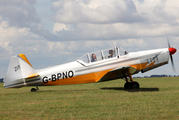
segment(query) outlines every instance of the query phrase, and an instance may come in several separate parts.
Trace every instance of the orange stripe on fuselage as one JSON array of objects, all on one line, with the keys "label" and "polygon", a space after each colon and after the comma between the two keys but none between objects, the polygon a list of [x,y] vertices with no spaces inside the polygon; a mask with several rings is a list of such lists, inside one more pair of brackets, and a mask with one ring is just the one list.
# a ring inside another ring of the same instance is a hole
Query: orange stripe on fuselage
[{"label": "orange stripe on fuselage", "polygon": [[[73,78],[67,78],[58,80],[51,82],[53,81],[48,81],[48,83],[41,83],[44,85],[61,85],[76,84],[91,83],[97,82],[98,81],[107,73],[113,69],[108,69],[110,70],[106,70],[93,73],[86,74],[72,77]],[[147,66],[147,63],[138,64],[134,65],[131,65],[131,67],[138,69],[136,70],[141,70],[145,68],[150,67],[154,65],[154,62],[152,63],[151,64]]]},{"label": "orange stripe on fuselage", "polygon": [[147,66],[148,63],[145,63],[133,65],[130,66],[136,68],[138,71],[146,68],[151,67],[155,64],[155,61],[153,62]]},{"label": "orange stripe on fuselage", "polygon": [[27,77],[27,78],[31,78],[39,76],[38,73],[34,73],[36,74],[33,74]]},{"label": "orange stripe on fuselage", "polygon": [[147,65],[147,63],[143,63],[141,64],[131,65],[131,67],[132,67],[138,70],[138,71],[144,69]]},{"label": "orange stripe on fuselage", "polygon": [[55,82],[49,81],[47,82],[49,83],[43,83],[41,84],[48,85],[61,85],[76,84],[91,83],[93,83],[99,81],[105,74],[111,70],[113,70],[111,69],[109,70],[107,70],[93,73],[85,74],[86,75],[75,76],[71,78],[62,79],[54,81]]}]

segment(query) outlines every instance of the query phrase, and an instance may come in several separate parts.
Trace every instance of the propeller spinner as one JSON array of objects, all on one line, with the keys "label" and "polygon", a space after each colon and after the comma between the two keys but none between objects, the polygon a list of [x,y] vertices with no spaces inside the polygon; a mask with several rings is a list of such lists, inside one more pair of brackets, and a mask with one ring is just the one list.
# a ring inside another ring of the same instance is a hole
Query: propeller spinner
[{"label": "propeller spinner", "polygon": [[176,54],[175,53],[177,50],[175,48],[171,47],[172,48],[168,48],[170,53],[170,55]]}]

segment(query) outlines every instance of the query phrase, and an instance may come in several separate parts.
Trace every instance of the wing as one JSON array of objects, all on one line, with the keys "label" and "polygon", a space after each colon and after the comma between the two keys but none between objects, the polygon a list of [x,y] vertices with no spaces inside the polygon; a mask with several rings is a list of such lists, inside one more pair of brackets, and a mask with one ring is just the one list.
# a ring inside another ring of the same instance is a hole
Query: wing
[{"label": "wing", "polygon": [[101,82],[113,80],[117,79],[122,78],[129,75],[130,74],[134,74],[137,70],[134,68],[130,66],[126,66],[122,67],[116,68],[110,71],[103,76],[98,82]]}]

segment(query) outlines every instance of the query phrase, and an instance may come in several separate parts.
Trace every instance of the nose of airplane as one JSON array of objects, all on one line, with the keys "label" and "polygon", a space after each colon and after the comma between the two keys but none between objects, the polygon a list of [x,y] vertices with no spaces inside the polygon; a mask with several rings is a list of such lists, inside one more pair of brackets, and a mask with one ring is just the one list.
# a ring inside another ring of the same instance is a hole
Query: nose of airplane
[{"label": "nose of airplane", "polygon": [[172,55],[177,51],[175,48],[171,47],[172,48],[168,48],[171,56]]}]

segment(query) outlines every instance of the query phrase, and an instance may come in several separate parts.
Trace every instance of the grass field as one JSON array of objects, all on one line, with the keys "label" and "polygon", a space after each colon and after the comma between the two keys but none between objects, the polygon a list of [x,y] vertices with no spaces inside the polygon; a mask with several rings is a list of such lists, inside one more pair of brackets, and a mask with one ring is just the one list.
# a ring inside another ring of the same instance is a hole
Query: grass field
[{"label": "grass field", "polygon": [[179,119],[179,77],[172,78],[138,78],[133,80],[140,82],[140,90],[124,90],[123,87],[125,81],[121,80],[117,80],[108,82],[87,84],[73,85],[59,86],[39,87],[40,91],[34,92],[30,92],[31,87],[26,87],[18,89],[8,89],[4,88],[2,82],[0,85],[0,119],[6,119],[4,120],[14,119],[25,120],[50,119],[54,120],[59,119],[69,119],[73,120],[80,119],[96,119],[129,120],[139,120],[137,119],[146,120],[156,120],[160,119],[165,120]]}]

